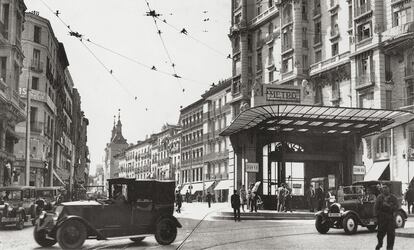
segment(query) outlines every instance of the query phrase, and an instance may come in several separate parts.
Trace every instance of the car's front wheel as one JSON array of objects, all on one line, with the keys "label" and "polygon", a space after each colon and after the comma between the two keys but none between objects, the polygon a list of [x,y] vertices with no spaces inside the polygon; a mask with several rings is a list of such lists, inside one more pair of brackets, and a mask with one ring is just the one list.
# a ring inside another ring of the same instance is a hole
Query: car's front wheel
[{"label": "car's front wheel", "polygon": [[70,220],[65,222],[64,221],[63,225],[58,228],[57,233],[57,240],[61,248],[66,249],[78,249],[82,246],[86,239],[87,235],[85,226],[79,221],[75,220]]},{"label": "car's front wheel", "polygon": [[358,224],[357,220],[355,216],[351,214],[352,215],[347,215],[343,220],[343,227],[346,234],[355,234],[357,230]]},{"label": "car's front wheel", "polygon": [[401,211],[397,211],[394,218],[395,218],[395,223],[397,228],[404,228],[405,224],[405,222],[404,217],[405,217]]},{"label": "car's front wheel", "polygon": [[146,238],[144,237],[132,237],[134,238],[130,238],[130,240],[137,243],[142,241]]},{"label": "car's front wheel", "polygon": [[329,230],[330,228],[329,224],[325,221],[324,221],[322,216],[320,215],[319,214],[316,218],[315,222],[315,226],[318,232],[322,234],[326,234]]},{"label": "car's front wheel", "polygon": [[54,245],[57,241],[46,238],[46,234],[47,234],[45,230],[41,230],[39,231],[37,230],[38,226],[36,225],[34,229],[34,238],[37,243],[38,244],[43,247],[50,247]]},{"label": "car's front wheel", "polygon": [[156,227],[155,238],[158,243],[162,245],[168,245],[172,243],[175,239],[177,235],[177,228],[175,223],[172,219],[168,218],[163,218],[157,223]]}]

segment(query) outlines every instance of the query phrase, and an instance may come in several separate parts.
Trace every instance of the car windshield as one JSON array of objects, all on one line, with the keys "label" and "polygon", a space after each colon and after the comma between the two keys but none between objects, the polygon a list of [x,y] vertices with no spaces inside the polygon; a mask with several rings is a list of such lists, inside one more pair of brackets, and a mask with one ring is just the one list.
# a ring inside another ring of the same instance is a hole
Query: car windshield
[{"label": "car windshield", "polygon": [[344,200],[351,200],[358,199],[358,197],[360,197],[364,196],[365,191],[363,186],[347,186],[343,188],[344,196]]},{"label": "car windshield", "polygon": [[6,191],[2,191],[1,196],[5,201],[10,200],[21,200],[22,191],[20,190],[10,190]]},{"label": "car windshield", "polygon": [[37,190],[36,193],[36,197],[41,198],[53,198],[53,191],[51,190]]}]

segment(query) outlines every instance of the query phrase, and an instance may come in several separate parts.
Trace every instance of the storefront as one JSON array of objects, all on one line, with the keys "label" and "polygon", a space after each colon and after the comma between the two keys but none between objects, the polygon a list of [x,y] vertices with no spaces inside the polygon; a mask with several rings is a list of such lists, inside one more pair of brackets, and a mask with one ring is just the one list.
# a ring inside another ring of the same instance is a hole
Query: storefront
[{"label": "storefront", "polygon": [[230,164],[234,166],[234,180],[232,188],[239,189],[242,185],[249,186],[258,181],[262,182],[257,192],[262,196],[266,208],[275,208],[275,197],[277,189],[282,183],[287,183],[292,190],[294,208],[303,208],[306,204],[306,195],[310,185],[321,186],[324,190],[335,189],[340,185],[349,185],[356,179],[361,178],[360,169],[354,167],[363,165],[361,138],[365,135],[378,132],[384,127],[392,124],[408,112],[400,111],[304,105],[297,104],[275,104],[259,106],[248,109],[241,113],[221,135],[230,137],[233,148]]}]

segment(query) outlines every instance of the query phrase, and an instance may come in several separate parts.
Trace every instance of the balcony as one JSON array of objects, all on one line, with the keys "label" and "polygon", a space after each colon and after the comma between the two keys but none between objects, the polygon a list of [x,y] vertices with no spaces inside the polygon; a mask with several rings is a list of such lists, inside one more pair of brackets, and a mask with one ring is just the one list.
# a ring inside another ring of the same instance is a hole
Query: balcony
[{"label": "balcony", "polygon": [[292,49],[293,48],[291,40],[290,42],[284,43],[282,45],[282,53],[285,52],[286,52]]},{"label": "balcony", "polygon": [[44,123],[42,122],[32,122],[31,120],[30,125],[30,131],[32,132],[41,134],[44,128]]},{"label": "balcony", "polygon": [[349,51],[343,53],[330,58],[314,64],[310,65],[310,75],[313,75],[318,73],[326,69],[326,68],[330,68],[332,67],[341,65],[348,62],[350,53]]},{"label": "balcony", "polygon": [[321,15],[321,9],[322,8],[318,7],[314,9],[313,10],[313,18],[315,19]]},{"label": "balcony", "polygon": [[205,161],[214,161],[218,160],[227,159],[228,157],[229,151],[227,150],[220,152],[213,152],[205,155],[204,160]]},{"label": "balcony", "polygon": [[359,6],[356,6],[355,11],[355,15],[354,19],[358,19],[371,11],[371,4],[370,0],[366,0],[368,1],[366,3]]},{"label": "balcony", "polygon": [[338,6],[339,8],[339,4],[338,0],[330,0],[330,5],[329,10],[332,11],[336,9]]},{"label": "balcony", "polygon": [[289,24],[293,22],[293,19],[291,15],[286,15],[288,16],[283,16],[282,23],[282,27]]},{"label": "balcony", "polygon": [[408,36],[414,32],[414,22],[407,22],[394,27],[390,29],[388,29],[382,33],[382,37],[384,38],[384,41],[390,40],[390,44],[391,43],[395,40],[399,41],[397,42],[401,44],[401,40],[396,39],[402,37],[406,36],[408,40],[409,38],[410,40],[410,36]]},{"label": "balcony", "polygon": [[368,73],[361,75],[360,74],[357,78],[357,84],[356,89],[358,90],[367,87],[372,86],[375,82],[375,75],[372,71],[372,73]]},{"label": "balcony", "polygon": [[38,60],[32,60],[31,63],[31,67],[30,67],[32,71],[39,73],[42,73],[43,71],[43,62],[41,62]]},{"label": "balcony", "polygon": [[331,28],[330,35],[331,37],[330,38],[331,40],[337,38],[338,38],[340,33],[339,32],[338,24],[335,24],[335,26]]},{"label": "balcony", "polygon": [[252,19],[249,23],[249,25],[256,25],[262,22],[273,15],[274,14],[278,12],[278,8],[274,5],[273,6],[269,8],[259,15]]}]

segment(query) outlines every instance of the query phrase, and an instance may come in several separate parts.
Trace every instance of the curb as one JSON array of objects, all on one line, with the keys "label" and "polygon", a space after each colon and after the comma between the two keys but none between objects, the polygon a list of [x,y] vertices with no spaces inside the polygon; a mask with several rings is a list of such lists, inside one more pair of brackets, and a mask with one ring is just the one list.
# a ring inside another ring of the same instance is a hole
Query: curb
[{"label": "curb", "polygon": [[[409,230],[412,232],[404,232],[405,230],[409,231],[406,229],[401,229],[397,231],[396,229],[395,236],[407,238],[414,238],[414,230]],[[410,229],[412,229],[411,227]]]},{"label": "curb", "polygon": [[[274,217],[256,216],[240,216],[241,220],[314,220],[314,217],[299,217],[295,216],[287,217]],[[220,220],[234,220],[233,216],[212,216],[211,218],[213,219]]]}]

